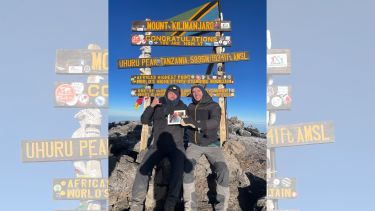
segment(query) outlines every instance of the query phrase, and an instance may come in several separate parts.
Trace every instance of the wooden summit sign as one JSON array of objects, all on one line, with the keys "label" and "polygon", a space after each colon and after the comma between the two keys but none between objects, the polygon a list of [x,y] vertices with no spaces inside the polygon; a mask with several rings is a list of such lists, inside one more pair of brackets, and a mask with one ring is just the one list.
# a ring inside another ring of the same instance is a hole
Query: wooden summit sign
[{"label": "wooden summit sign", "polygon": [[291,53],[290,49],[271,49],[267,51],[267,74],[272,75],[282,75],[291,74]]},{"label": "wooden summit sign", "polygon": [[108,83],[93,83],[71,82],[68,83],[64,82],[57,82],[55,85],[55,91],[54,89],[55,97],[55,107],[76,108],[108,108]]},{"label": "wooden summit sign", "polygon": [[221,31],[231,31],[231,21],[134,21],[132,24],[132,31],[142,32],[145,31],[151,31],[149,32],[156,31],[166,32],[183,31],[194,31],[192,32],[201,31],[210,31],[214,32]]},{"label": "wooden summit sign", "polygon": [[134,84],[142,85],[155,84],[234,84],[233,77],[230,75],[219,76],[215,75],[136,75],[131,77],[131,83]]},{"label": "wooden summit sign", "polygon": [[334,143],[334,137],[333,122],[315,122],[313,123],[305,123],[290,125],[284,125],[272,126],[268,127],[267,138],[267,147],[271,148],[278,147],[282,147],[302,145],[315,144]]},{"label": "wooden summit sign", "polygon": [[[152,97],[156,96],[157,97],[161,97],[165,95],[165,89],[132,89],[131,94],[133,96],[139,96]],[[213,97],[234,97],[234,89],[206,89],[207,92]],[[189,89],[181,89],[181,95],[182,97],[186,97],[191,94],[191,90]]]},{"label": "wooden summit sign", "polygon": [[22,141],[22,162],[40,162],[63,161],[83,160],[102,159],[108,159],[108,137],[99,137],[97,138],[77,138],[54,140],[38,140]]},{"label": "wooden summit sign", "polygon": [[56,57],[55,72],[58,74],[76,74],[80,75],[89,74],[108,74],[108,50],[94,50],[82,49],[76,50],[60,49],[56,51]]},{"label": "wooden summit sign", "polygon": [[193,55],[187,56],[167,57],[163,57],[132,59],[118,59],[118,69],[135,68],[155,67],[168,66],[191,65],[200,64],[221,63],[228,62],[245,61],[249,60],[249,56],[248,52],[235,52],[231,53],[215,54]]},{"label": "wooden summit sign", "polygon": [[192,47],[196,46],[201,47],[230,47],[232,43],[230,36],[221,36],[223,37],[217,36],[168,36],[154,35],[132,34],[131,45],[144,46],[185,46]]},{"label": "wooden summit sign", "polygon": [[108,199],[109,194],[108,187],[108,179],[104,178],[66,178],[62,179],[54,179],[53,184],[53,196],[55,200],[87,200],[91,199],[94,200],[104,200]]},{"label": "wooden summit sign", "polygon": [[293,178],[289,178],[285,177],[287,178],[270,178],[270,179],[267,183],[267,198],[270,199],[290,199],[295,198],[297,197],[296,184],[296,180]]}]

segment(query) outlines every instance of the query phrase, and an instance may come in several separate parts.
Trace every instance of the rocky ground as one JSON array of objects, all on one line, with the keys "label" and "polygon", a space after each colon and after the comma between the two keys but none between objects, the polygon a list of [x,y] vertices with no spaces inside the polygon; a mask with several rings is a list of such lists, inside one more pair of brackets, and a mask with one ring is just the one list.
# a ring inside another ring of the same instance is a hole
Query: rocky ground
[{"label": "rocky ground", "polygon": [[[243,210],[250,211],[261,211],[265,210],[265,202],[263,198],[266,192],[266,143],[265,134],[260,133],[256,128],[250,127],[245,127],[243,122],[232,116],[228,121],[229,140],[224,145],[222,149],[230,171],[230,190],[229,211]],[[142,127],[139,122],[131,121],[109,123],[109,141],[110,147],[109,170],[110,179],[109,187],[110,195],[109,202],[110,210],[115,211],[119,211],[128,210],[131,197],[131,190],[135,175],[136,170],[145,152],[138,153],[140,136]],[[213,210],[212,205],[214,197],[215,177],[206,158],[202,156],[197,165],[195,170],[196,178],[196,188],[198,196],[199,207],[198,210]],[[151,179],[145,204],[147,210],[161,210],[164,198],[167,191],[168,181],[169,162],[166,158],[155,170]],[[176,208],[176,210],[183,210],[182,202]]]}]

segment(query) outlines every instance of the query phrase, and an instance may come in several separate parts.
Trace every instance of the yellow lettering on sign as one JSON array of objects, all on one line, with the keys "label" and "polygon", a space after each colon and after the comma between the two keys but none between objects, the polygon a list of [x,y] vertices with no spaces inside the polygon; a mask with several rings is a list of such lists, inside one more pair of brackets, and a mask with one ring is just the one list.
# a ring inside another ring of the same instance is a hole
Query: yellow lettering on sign
[{"label": "yellow lettering on sign", "polygon": [[290,130],[288,128],[287,131],[288,143],[292,144],[293,142],[294,144],[294,137]]},{"label": "yellow lettering on sign", "polygon": [[34,151],[35,153],[34,148],[34,143],[29,143],[28,141],[25,145],[26,149],[26,157],[29,158],[34,158],[35,154]]},{"label": "yellow lettering on sign", "polygon": [[124,60],[119,60],[118,66],[121,68],[132,67],[136,67],[140,66],[140,61],[137,59],[122,59]]},{"label": "yellow lettering on sign", "polygon": [[105,139],[101,139],[100,141],[99,148],[99,155],[108,155],[108,143]]},{"label": "yellow lettering on sign", "polygon": [[91,63],[92,70],[108,70],[108,52],[92,52],[91,54],[92,56],[91,61],[92,59],[92,65]]},{"label": "yellow lettering on sign", "polygon": [[99,96],[99,91],[100,87],[99,84],[90,84],[88,87],[88,95],[94,97]]},{"label": "yellow lettering on sign", "polygon": [[316,141],[322,141],[320,130],[320,125],[313,125],[312,128],[313,136],[313,140]]},{"label": "yellow lettering on sign", "polygon": [[312,140],[312,129],[311,125],[308,125],[303,127],[304,128],[305,138],[306,142],[308,142]]},{"label": "yellow lettering on sign", "polygon": [[80,156],[83,156],[84,155],[84,151],[86,150],[83,150],[88,148],[88,144],[86,140],[81,140],[80,143],[80,149],[79,147],[80,151],[79,149],[80,153]]},{"label": "yellow lettering on sign", "polygon": [[168,24],[169,23],[165,21],[163,22],[157,22],[147,21],[146,24],[147,29],[151,31],[163,31],[167,29]]},{"label": "yellow lettering on sign", "polygon": [[322,136],[322,140],[325,141],[329,141],[330,138],[328,138],[330,137],[326,138],[325,135],[324,125],[322,124],[320,125]]},{"label": "yellow lettering on sign", "polygon": [[89,156],[91,157],[92,156],[96,156],[97,154],[95,151],[95,144],[96,140],[95,139],[93,140],[89,140]]},{"label": "yellow lettering on sign", "polygon": [[304,141],[304,136],[302,131],[300,127],[297,127],[297,143],[303,143]]},{"label": "yellow lettering on sign", "polygon": [[293,198],[295,197],[293,189],[289,188],[268,188],[267,191],[268,197],[273,198]]}]

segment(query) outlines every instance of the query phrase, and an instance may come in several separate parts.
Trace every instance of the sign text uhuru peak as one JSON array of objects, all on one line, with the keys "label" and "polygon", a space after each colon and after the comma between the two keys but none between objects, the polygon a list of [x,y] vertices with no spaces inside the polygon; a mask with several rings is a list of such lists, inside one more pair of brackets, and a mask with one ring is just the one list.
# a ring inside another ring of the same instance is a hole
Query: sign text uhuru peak
[{"label": "sign text uhuru peak", "polygon": [[232,53],[215,54],[195,55],[188,56],[168,57],[145,58],[137,59],[122,59],[118,60],[118,69],[135,68],[148,67],[169,66],[188,65],[201,64],[218,63],[227,62],[244,61],[249,60],[249,56],[248,52],[236,52]]},{"label": "sign text uhuru peak", "polygon": [[80,160],[97,159],[108,159],[108,138],[71,138],[73,139],[59,140],[48,140],[26,141],[22,141],[22,162],[32,162],[55,161]]},{"label": "sign text uhuru peak", "polygon": [[231,31],[231,25],[230,21],[134,21],[132,27],[132,31]]}]

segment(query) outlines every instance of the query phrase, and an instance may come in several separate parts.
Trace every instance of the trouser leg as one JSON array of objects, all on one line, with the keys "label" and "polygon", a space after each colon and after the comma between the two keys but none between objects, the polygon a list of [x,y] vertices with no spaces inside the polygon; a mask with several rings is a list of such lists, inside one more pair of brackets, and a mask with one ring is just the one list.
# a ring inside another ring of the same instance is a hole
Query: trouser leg
[{"label": "trouser leg", "polygon": [[224,157],[220,148],[218,147],[206,147],[205,154],[208,160],[214,168],[214,170],[217,176],[216,179],[217,186],[216,189],[217,194],[216,198],[218,202],[215,206],[215,211],[226,211],[228,208],[229,194],[229,171]]},{"label": "trouser leg", "polygon": [[186,153],[185,166],[184,164],[183,186],[183,191],[184,203],[185,211],[196,211],[197,209],[197,198],[195,190],[195,179],[194,172],[197,162],[202,154],[201,150],[200,152],[200,147],[194,144],[190,144],[186,150],[185,155]]},{"label": "trouser leg", "polygon": [[165,203],[164,210],[165,211],[173,211],[177,202],[179,198],[182,185],[184,166],[185,156],[184,149],[179,149],[177,148],[172,152],[168,155],[171,165],[171,172],[169,184],[169,189],[167,198]]},{"label": "trouser leg", "polygon": [[149,180],[149,177],[152,172],[154,165],[159,162],[162,158],[163,157],[160,151],[155,150],[157,149],[150,148],[147,152],[140,165],[137,170],[137,171],[133,185],[132,192],[131,206],[130,210],[133,211],[143,211],[144,204],[143,206],[143,204],[147,193],[147,189]]}]

